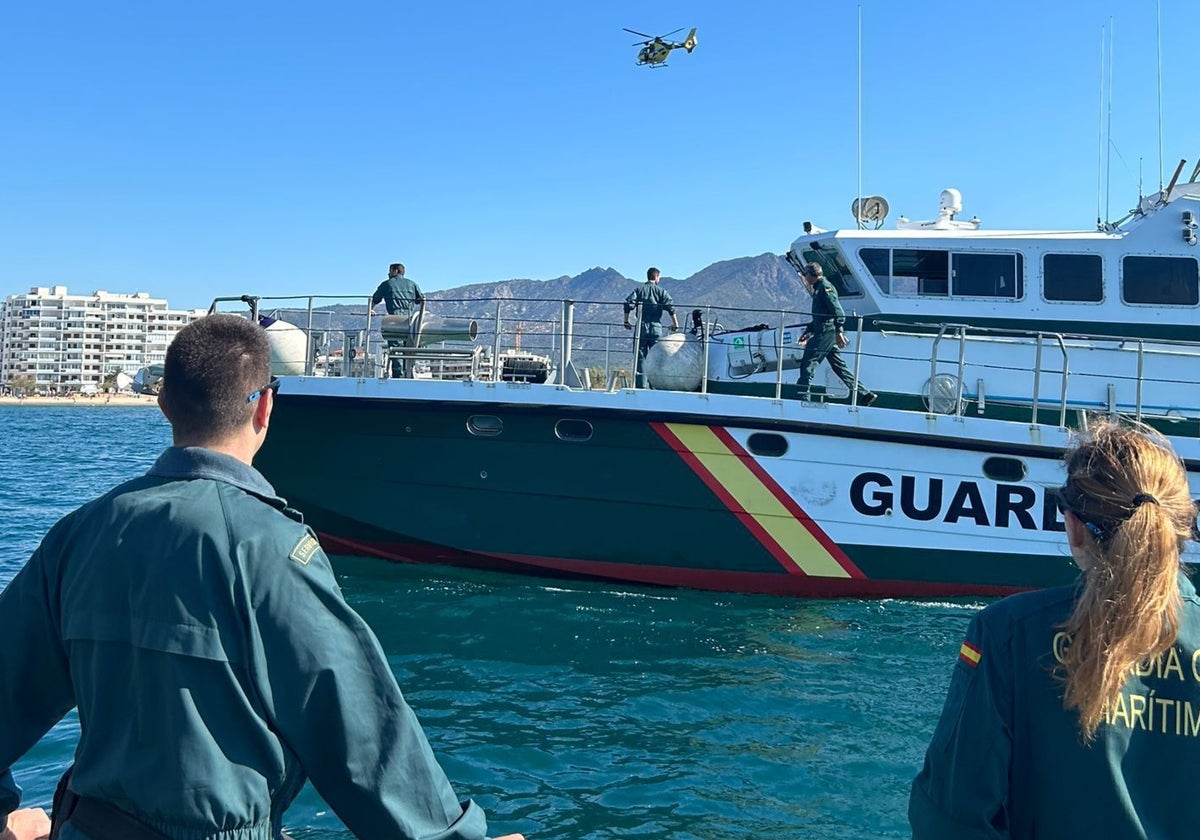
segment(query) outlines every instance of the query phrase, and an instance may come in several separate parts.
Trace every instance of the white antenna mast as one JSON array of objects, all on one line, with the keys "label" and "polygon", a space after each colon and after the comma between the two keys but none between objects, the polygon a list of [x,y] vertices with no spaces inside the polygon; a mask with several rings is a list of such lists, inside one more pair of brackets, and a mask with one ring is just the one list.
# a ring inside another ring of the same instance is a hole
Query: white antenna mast
[{"label": "white antenna mast", "polygon": [[1157,20],[1157,56],[1158,66],[1157,70],[1158,96],[1159,174],[1159,192],[1161,200],[1163,189],[1163,118],[1162,95],[1162,49],[1161,26],[1161,0],[1157,0],[1156,4]]},{"label": "white antenna mast", "polygon": [[1097,230],[1103,230],[1103,212],[1104,160],[1104,113],[1105,91],[1105,41],[1106,33],[1105,28],[1102,24],[1101,29],[1100,50],[1100,73],[1098,119],[1098,151],[1097,174]]},{"label": "white antenna mast", "polygon": [[856,229],[863,229],[865,225],[861,210],[863,206],[862,197],[863,193],[862,186],[862,54],[862,7],[860,3],[857,8],[857,23],[858,29],[857,33],[858,89],[857,93],[858,99],[858,135],[857,139],[858,165],[857,201],[855,205],[857,209],[855,213]]},{"label": "white antenna mast", "polygon": [[1105,219],[1106,225],[1111,218],[1110,211],[1111,177],[1111,157],[1112,149],[1111,132],[1113,67],[1114,63],[1113,53],[1114,29],[1113,20],[1110,16],[1109,25],[1109,43],[1107,121],[1106,169],[1105,176]]}]

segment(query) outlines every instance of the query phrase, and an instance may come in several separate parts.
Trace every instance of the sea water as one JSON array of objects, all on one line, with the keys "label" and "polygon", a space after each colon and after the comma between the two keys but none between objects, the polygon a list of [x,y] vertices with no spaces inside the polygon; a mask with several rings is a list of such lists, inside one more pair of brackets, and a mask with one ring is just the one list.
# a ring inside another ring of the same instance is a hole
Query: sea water
[{"label": "sea water", "polygon": [[[880,838],[909,836],[906,819],[908,790],[936,721],[965,626],[982,602],[802,600],[551,580],[334,557],[344,595],[378,633],[394,672],[457,792],[485,807],[493,835],[519,830],[535,838],[642,838],[646,840],[781,837]],[[144,472],[170,440],[169,427],[155,408],[0,406],[0,587],[9,581],[58,517],[115,484]],[[72,756],[79,726],[72,712],[14,767],[28,804],[48,807],[55,782]],[[285,825],[296,838],[351,837],[323,800],[308,786],[287,813]]]}]

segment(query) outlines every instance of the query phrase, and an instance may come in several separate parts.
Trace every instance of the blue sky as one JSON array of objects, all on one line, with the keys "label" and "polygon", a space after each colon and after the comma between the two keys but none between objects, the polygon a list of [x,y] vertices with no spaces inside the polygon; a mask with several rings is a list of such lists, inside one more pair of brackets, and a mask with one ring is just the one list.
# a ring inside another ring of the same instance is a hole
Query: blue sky
[{"label": "blue sky", "polygon": [[[785,249],[808,218],[827,228],[852,225],[848,207],[858,190],[858,2],[822,2],[393,2],[26,2],[6,4],[0,25],[0,297],[37,285],[67,284],[73,292],[145,290],[180,307],[205,306],[215,294],[369,293],[395,259],[427,290],[512,278],[551,278],[602,265],[639,278],[650,263],[679,278],[720,260]],[[1155,2],[1078,1],[986,3],[863,0],[863,192],[887,196],[894,217],[931,218],[945,186],[962,190],[965,216],[979,215],[987,227],[1091,228],[1096,218],[1102,27],[1113,21],[1111,215],[1116,218],[1135,203],[1140,167],[1148,193],[1159,187],[1159,150]],[[1162,0],[1164,179],[1185,156],[1187,177],[1200,153],[1191,3]],[[699,45],[693,54],[675,53],[666,69],[637,68],[629,28],[651,33],[698,26]]]}]

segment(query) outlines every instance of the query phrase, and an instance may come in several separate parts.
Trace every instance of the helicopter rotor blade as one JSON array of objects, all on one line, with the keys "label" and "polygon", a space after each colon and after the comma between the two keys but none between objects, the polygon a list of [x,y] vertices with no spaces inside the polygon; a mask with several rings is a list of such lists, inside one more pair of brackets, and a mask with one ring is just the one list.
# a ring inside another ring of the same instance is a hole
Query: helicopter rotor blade
[{"label": "helicopter rotor blade", "polygon": [[650,35],[626,28],[623,28],[623,32],[624,31],[637,35],[644,38],[651,39],[655,36]]},{"label": "helicopter rotor blade", "polygon": [[661,38],[666,38],[679,32],[683,31],[684,27],[681,27],[677,29],[665,34],[665,35],[657,36]]}]

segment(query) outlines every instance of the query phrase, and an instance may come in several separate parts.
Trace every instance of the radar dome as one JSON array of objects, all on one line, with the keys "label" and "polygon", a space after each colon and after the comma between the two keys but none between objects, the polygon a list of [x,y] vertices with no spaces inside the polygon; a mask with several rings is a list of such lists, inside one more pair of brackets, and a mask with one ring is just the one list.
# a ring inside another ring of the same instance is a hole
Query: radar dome
[{"label": "radar dome", "polygon": [[953,188],[949,188],[942,191],[940,197],[940,209],[944,212],[948,212],[955,215],[962,211],[962,198],[959,190]]},{"label": "radar dome", "polygon": [[698,339],[677,331],[659,339],[648,351],[643,363],[643,371],[651,387],[657,390],[698,391],[702,382],[703,349]]}]

